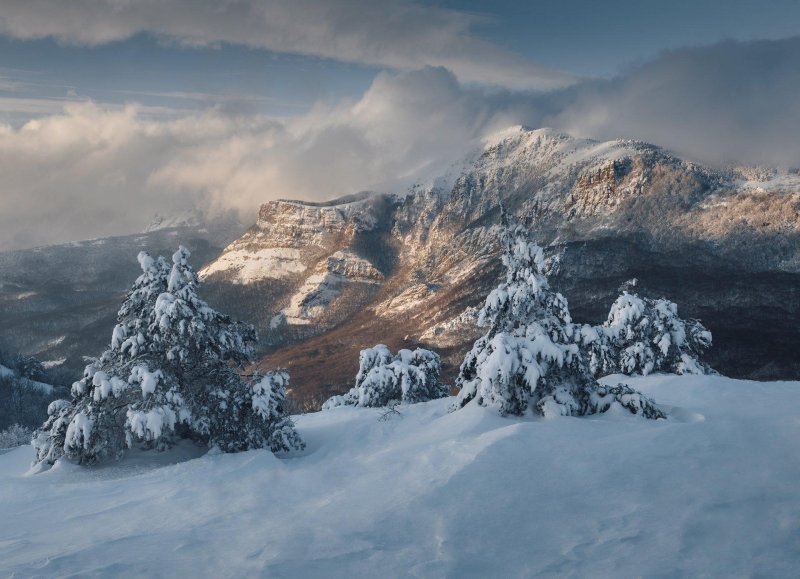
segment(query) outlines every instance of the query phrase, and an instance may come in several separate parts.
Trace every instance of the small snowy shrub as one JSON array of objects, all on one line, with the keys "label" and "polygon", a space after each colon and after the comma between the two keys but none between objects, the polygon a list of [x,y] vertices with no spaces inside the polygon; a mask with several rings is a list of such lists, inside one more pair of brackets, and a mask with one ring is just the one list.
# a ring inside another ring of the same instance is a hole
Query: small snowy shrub
[{"label": "small snowy shrub", "polygon": [[0,449],[12,448],[24,445],[30,444],[32,438],[33,432],[30,428],[25,427],[18,424],[15,424],[5,430],[0,432]]},{"label": "small snowy shrub", "polygon": [[712,369],[700,359],[704,351],[711,346],[712,334],[697,320],[683,320],[678,316],[676,304],[668,300],[644,298],[626,291],[613,303],[607,319],[601,326],[582,328],[580,341],[587,351],[591,370],[596,377],[615,373],[647,375],[653,372],[660,372],[680,374],[704,374],[713,373]]},{"label": "small snowy shrub", "polygon": [[[506,280],[489,294],[478,318],[479,325],[488,327],[488,332],[477,340],[461,365],[456,384],[460,390],[453,409],[457,410],[472,402],[497,408],[501,415],[523,415],[529,410],[542,415],[582,415],[605,411],[611,406],[605,402],[618,396],[631,397],[627,391],[608,389],[598,384],[582,355],[578,345],[566,298],[552,290],[544,274],[545,263],[542,248],[527,239],[527,232],[519,227],[512,233],[504,219],[502,233],[503,252],[502,261],[506,268]],[[648,417],[664,417],[651,401],[641,396],[637,399],[648,409],[638,408],[637,412]],[[623,406],[632,411],[636,404],[631,403]]]},{"label": "small snowy shrub", "polygon": [[664,413],[654,405],[653,401],[625,384],[618,384],[614,386],[598,385],[591,389],[587,404],[589,414],[606,412],[616,404],[634,414],[650,419],[666,418]]},{"label": "small snowy shrub", "polygon": [[182,247],[174,254],[171,268],[163,258],[154,259],[142,251],[138,258],[143,273],[135,282],[120,310],[109,348],[86,366],[83,378],[73,384],[71,401],[58,400],[48,407],[48,419],[34,437],[38,463],[51,464],[61,457],[83,464],[117,458],[128,448],[135,445],[159,449],[167,448],[177,438],[187,438],[227,452],[266,447],[276,450],[289,450],[303,446],[283,408],[288,373],[271,373],[247,382],[238,373],[249,359],[250,345],[256,338],[252,327],[235,322],[214,310],[197,296],[198,278],[188,263],[189,251]]},{"label": "small snowy shrub", "polygon": [[323,404],[323,410],[345,405],[381,407],[389,406],[392,402],[407,403],[416,403],[444,397],[448,395],[448,387],[439,382],[441,367],[440,357],[434,352],[420,348],[413,351],[406,349],[400,350],[394,357],[385,345],[380,344],[374,347],[362,350],[359,357],[359,366],[355,386],[343,396],[334,396]]}]

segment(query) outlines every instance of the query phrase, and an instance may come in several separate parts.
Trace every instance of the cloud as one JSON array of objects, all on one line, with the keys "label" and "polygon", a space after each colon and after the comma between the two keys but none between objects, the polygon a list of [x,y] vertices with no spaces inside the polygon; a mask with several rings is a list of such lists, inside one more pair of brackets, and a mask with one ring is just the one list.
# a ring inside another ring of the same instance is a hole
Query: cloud
[{"label": "cloud", "polygon": [[420,176],[432,176],[476,147],[489,134],[510,125],[550,126],[578,135],[601,139],[637,138],[670,148],[691,160],[800,166],[800,68],[800,38],[778,41],[726,44],[672,52],[613,81],[587,82],[572,88],[541,94],[467,87],[445,68],[428,67],[412,72],[379,74],[360,99],[331,105],[319,104],[306,113],[283,121],[253,114],[233,114],[221,107],[173,118],[154,116],[141,106],[111,107],[89,102],[67,104],[63,110],[17,127],[0,126],[0,249],[140,231],[156,212],[164,214],[195,208],[212,213],[233,209],[250,222],[259,203],[276,198],[323,200],[366,189],[400,191]]},{"label": "cloud", "polygon": [[145,185],[159,155],[169,157],[181,142],[212,139],[215,127],[218,133],[222,128],[209,121],[194,130],[191,121],[164,123],[142,120],[136,108],[104,109],[92,103],[66,104],[62,113],[30,121],[18,129],[0,125],[0,173],[3,177],[0,187],[0,247],[20,247],[83,238],[128,233],[147,215],[151,215],[161,206],[173,210],[180,208],[181,202],[194,203],[193,199],[162,195]]},{"label": "cloud", "polygon": [[614,80],[589,82],[549,96],[540,103],[551,111],[541,121],[571,133],[602,139],[625,137],[643,139],[674,150],[696,160],[716,163],[737,162],[800,167],[800,37],[774,41],[725,42],[711,46],[673,51]]},{"label": "cloud", "polygon": [[0,248],[21,247],[71,240],[129,233],[142,229],[156,212],[166,214],[196,208],[212,214],[234,209],[251,222],[258,204],[270,199],[289,197],[322,200],[364,189],[399,190],[420,175],[448,164],[476,146],[485,135],[509,124],[521,106],[510,94],[464,88],[445,68],[427,68],[409,73],[380,74],[360,100],[331,106],[317,106],[305,115],[282,121],[256,115],[232,115],[219,108],[170,120],[148,116],[138,107],[111,108],[89,102],[68,104],[61,113],[30,121],[18,129],[0,125]]},{"label": "cloud", "polygon": [[237,44],[278,52],[302,54],[401,70],[412,70],[428,65],[443,66],[451,70],[463,81],[492,84],[515,89],[552,89],[575,82],[573,76],[530,61],[503,49],[475,34],[473,28],[486,21],[485,17],[408,0],[233,0],[222,2],[215,0],[69,0],[4,0],[0,23],[0,34],[22,39],[53,37],[63,42],[96,45],[129,38],[140,33],[148,33],[191,46],[205,46],[223,43]]}]

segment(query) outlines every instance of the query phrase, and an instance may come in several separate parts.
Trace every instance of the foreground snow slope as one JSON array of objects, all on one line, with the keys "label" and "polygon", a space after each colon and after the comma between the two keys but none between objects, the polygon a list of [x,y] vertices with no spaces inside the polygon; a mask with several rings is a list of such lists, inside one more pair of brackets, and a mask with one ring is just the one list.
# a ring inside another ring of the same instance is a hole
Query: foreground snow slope
[{"label": "foreground snow slope", "polygon": [[91,469],[59,465],[44,475],[24,476],[33,453],[28,446],[0,456],[0,575],[22,576],[345,577],[466,577],[795,576],[800,564],[800,383],[755,383],[715,377],[656,376],[628,381],[657,399],[670,413],[670,420],[654,422],[614,413],[602,417],[522,420],[498,417],[492,410],[475,407],[447,415],[447,399],[400,409],[404,416],[380,423],[381,410],[346,407],[300,417],[297,425],[309,444],[305,456],[281,460],[261,451],[187,459],[195,450],[183,446],[168,454],[141,453],[113,466]]}]

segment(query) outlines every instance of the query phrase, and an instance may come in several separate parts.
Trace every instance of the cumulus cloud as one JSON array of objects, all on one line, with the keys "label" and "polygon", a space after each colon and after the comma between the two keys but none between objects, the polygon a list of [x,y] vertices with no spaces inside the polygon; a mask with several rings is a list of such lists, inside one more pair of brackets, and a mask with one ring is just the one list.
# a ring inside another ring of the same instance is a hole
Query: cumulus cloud
[{"label": "cumulus cloud", "polygon": [[319,106],[304,115],[282,122],[262,116],[237,116],[215,109],[173,120],[153,119],[134,106],[112,109],[94,103],[68,104],[62,113],[31,121],[19,128],[0,127],[0,248],[19,247],[76,239],[127,233],[142,229],[156,212],[163,214],[194,208],[213,214],[235,208],[245,220],[252,220],[256,206],[268,199],[288,197],[320,200],[365,189],[398,190],[423,173],[448,163],[475,147],[487,133],[509,124],[523,105],[506,93],[491,93],[464,88],[447,69],[431,67],[408,73],[379,75],[360,100],[331,107]]},{"label": "cumulus cloud", "polygon": [[315,56],[410,71],[426,65],[444,66],[453,71],[460,80],[492,84],[518,89],[550,89],[570,84],[575,78],[567,73],[550,69],[502,49],[475,34],[473,29],[487,18],[410,0],[264,0],[139,0],[133,1],[101,0],[4,0],[0,20],[0,33],[23,39],[54,37],[64,42],[94,45],[125,39],[140,33],[149,33],[188,45],[205,46],[225,42],[273,51]]}]

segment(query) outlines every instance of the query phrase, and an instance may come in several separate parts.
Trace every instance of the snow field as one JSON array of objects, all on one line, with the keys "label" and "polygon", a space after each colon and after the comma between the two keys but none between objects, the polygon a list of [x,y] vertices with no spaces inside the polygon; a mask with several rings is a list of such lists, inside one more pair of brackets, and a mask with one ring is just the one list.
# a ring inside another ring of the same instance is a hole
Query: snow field
[{"label": "snow field", "polygon": [[[298,417],[296,423],[308,446],[302,456],[280,459],[265,451],[197,456],[201,452],[186,443],[166,453],[134,452],[117,464],[89,469],[60,463],[48,473],[25,475],[34,453],[28,446],[0,456],[0,576],[245,577],[556,577],[795,576],[800,564],[800,383],[757,383],[710,376],[651,376],[624,381],[656,400],[671,415],[667,421],[644,420],[622,411],[582,418],[501,418],[494,409],[472,405],[452,414],[446,413],[452,398],[398,408],[403,416],[380,422],[381,409],[345,407]],[[623,378],[613,375],[602,381],[614,385]]]},{"label": "snow field", "polygon": [[251,251],[244,249],[238,249],[227,251],[213,263],[200,270],[199,274],[201,278],[205,278],[213,274],[223,272],[234,272],[233,282],[247,284],[266,279],[281,278],[304,272],[307,268],[300,260],[300,250],[291,248],[275,247]]}]

